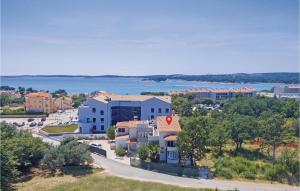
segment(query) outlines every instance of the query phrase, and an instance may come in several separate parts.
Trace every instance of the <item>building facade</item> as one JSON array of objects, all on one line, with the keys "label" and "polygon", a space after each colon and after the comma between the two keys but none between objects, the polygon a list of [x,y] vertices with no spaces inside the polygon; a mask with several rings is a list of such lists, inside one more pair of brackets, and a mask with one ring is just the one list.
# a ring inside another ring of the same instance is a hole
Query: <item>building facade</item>
[{"label": "building facade", "polygon": [[180,161],[179,160],[178,153],[176,145],[177,135],[181,130],[178,116],[172,116],[172,120],[171,123],[167,123],[166,118],[168,116],[157,116],[155,120],[147,121],[149,120],[142,121],[138,121],[118,122],[116,125],[116,147],[121,147],[127,150],[128,155],[135,155],[139,149],[143,146],[150,143],[157,144],[160,146],[159,160],[169,163],[176,164]]},{"label": "building facade", "polygon": [[62,96],[55,99],[55,105],[58,110],[65,110],[74,108],[72,106],[72,98],[68,96]]},{"label": "building facade", "polygon": [[48,113],[52,113],[57,111],[54,101],[50,93],[46,92],[33,92],[35,93],[30,93],[25,96],[25,110],[28,112],[39,112]]},{"label": "building facade", "polygon": [[79,118],[79,128],[81,133],[102,133],[106,132],[106,129],[117,124],[117,122],[127,121],[134,120],[154,120],[156,116],[165,115],[171,115],[172,111],[171,104],[171,96],[152,96],[140,95],[136,96],[126,95],[117,95],[106,93],[100,93],[87,99],[83,106],[80,106],[78,110]]},{"label": "building facade", "polygon": [[245,87],[243,88],[236,88],[232,89],[226,88],[196,88],[183,91],[177,91],[170,93],[173,95],[188,94],[192,94],[196,97],[194,98],[203,99],[209,99],[213,101],[228,100],[238,95],[246,97],[251,97],[256,96],[256,90],[253,88]]}]

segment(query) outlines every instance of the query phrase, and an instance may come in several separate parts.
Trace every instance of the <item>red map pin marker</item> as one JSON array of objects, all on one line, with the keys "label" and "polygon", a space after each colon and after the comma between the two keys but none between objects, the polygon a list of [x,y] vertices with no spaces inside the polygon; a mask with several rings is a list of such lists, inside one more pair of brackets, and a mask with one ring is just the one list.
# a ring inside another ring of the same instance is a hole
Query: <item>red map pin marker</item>
[{"label": "red map pin marker", "polygon": [[172,116],[167,116],[166,119],[167,124],[170,125],[172,121]]}]

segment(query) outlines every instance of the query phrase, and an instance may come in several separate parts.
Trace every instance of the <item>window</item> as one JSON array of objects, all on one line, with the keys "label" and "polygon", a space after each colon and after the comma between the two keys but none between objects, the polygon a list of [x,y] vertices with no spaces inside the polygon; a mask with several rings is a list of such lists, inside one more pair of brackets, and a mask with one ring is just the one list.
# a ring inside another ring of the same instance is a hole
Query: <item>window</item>
[{"label": "window", "polygon": [[165,111],[165,113],[169,113],[169,108],[166,108]]},{"label": "window", "polygon": [[162,109],[160,108],[158,108],[158,113],[161,113],[162,111]]},{"label": "window", "polygon": [[120,133],[124,133],[125,132],[125,128],[118,128],[118,132]]},{"label": "window", "polygon": [[177,158],[178,158],[176,153],[173,151],[167,151],[167,155],[168,159],[173,160],[177,160]]},{"label": "window", "polygon": [[154,113],[154,108],[151,108],[151,113]]},{"label": "window", "polygon": [[101,123],[104,123],[104,118],[102,118],[100,119]]},{"label": "window", "polygon": [[96,121],[96,118],[93,118],[93,123],[97,122]]},{"label": "window", "polygon": [[175,147],[176,145],[177,144],[173,141],[168,141],[167,144],[168,147]]},{"label": "window", "polygon": [[92,108],[92,112],[95,113],[96,112],[96,108]]},{"label": "window", "polygon": [[104,131],[104,125],[101,125],[101,131]]},{"label": "window", "polygon": [[102,115],[104,115],[104,110],[101,110],[100,113]]},{"label": "window", "polygon": [[151,114],[151,120],[155,119],[154,118],[153,114],[152,116]]},{"label": "window", "polygon": [[96,130],[96,125],[93,125],[93,130]]},{"label": "window", "polygon": [[90,123],[90,118],[87,118],[86,121],[88,123]]}]

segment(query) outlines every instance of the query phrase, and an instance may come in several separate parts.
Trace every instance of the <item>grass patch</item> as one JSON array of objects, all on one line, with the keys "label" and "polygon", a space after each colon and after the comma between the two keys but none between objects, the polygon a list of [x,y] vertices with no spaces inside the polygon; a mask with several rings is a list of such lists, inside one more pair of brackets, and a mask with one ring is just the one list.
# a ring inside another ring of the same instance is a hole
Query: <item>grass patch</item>
[{"label": "grass patch", "polygon": [[130,180],[113,176],[108,175],[101,170],[95,171],[93,169],[92,173],[84,176],[73,176],[71,172],[71,174],[65,174],[61,176],[47,177],[38,176],[34,177],[30,180],[25,182],[21,182],[15,185],[17,190],[22,191],[31,191],[35,190],[52,191],[87,191],[85,190],[93,191],[97,191],[101,190],[106,191],[106,190],[113,191],[212,191],[216,189],[202,189],[186,188],[175,186],[158,183],[137,181],[135,180]]},{"label": "grass patch", "polygon": [[48,126],[43,128],[42,130],[48,133],[67,133],[67,132],[71,133],[75,131],[78,127],[78,125],[76,124],[71,124],[73,125],[61,126]]}]

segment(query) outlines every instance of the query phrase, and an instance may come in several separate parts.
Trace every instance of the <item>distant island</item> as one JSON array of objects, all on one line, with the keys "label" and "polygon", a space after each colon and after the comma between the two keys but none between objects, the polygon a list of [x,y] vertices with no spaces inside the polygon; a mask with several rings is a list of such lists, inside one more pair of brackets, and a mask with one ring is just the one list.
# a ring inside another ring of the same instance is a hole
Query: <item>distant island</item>
[{"label": "distant island", "polygon": [[300,84],[300,78],[299,80],[300,72],[275,72],[273,73],[246,73],[224,74],[218,74],[196,75],[173,74],[171,75],[157,75],[135,76],[109,75],[97,75],[93,76],[87,75],[26,75],[4,76],[0,76],[3,77],[9,78],[22,77],[72,77],[95,78],[142,78],[142,80],[150,80],[158,82],[169,80],[175,80],[198,81],[214,82],[235,83],[275,83],[296,84]]}]

